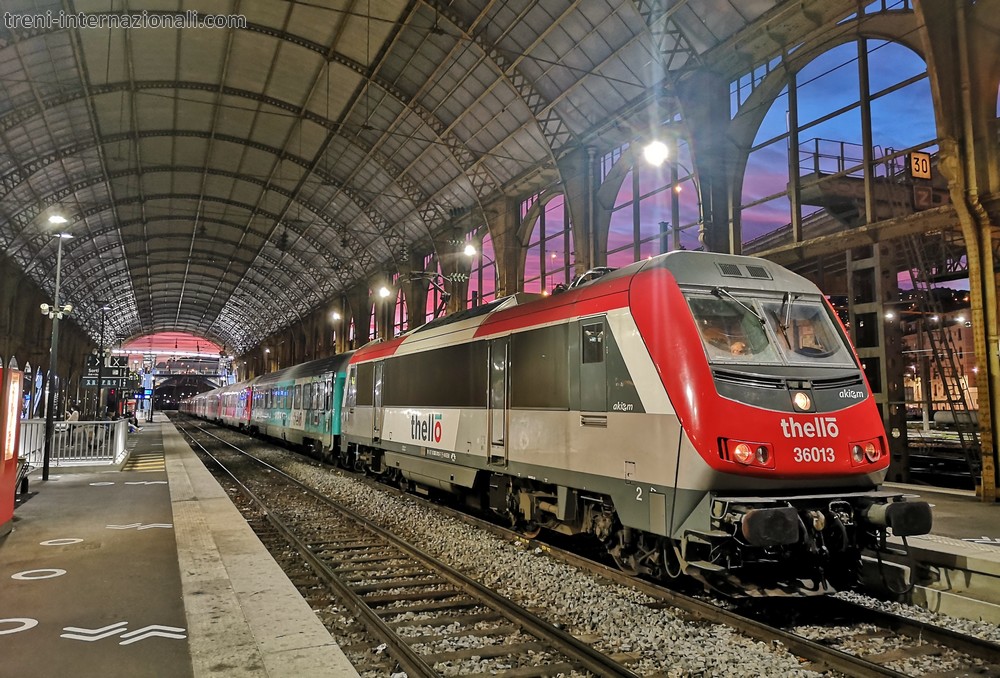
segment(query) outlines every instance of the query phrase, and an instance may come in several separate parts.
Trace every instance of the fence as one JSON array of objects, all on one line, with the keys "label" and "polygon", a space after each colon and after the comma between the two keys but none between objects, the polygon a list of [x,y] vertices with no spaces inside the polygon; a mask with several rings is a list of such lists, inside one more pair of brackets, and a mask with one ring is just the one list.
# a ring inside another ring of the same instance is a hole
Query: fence
[{"label": "fence", "polygon": [[[50,467],[64,467],[99,465],[115,465],[124,461],[126,454],[125,446],[128,428],[127,420],[111,421],[55,421],[49,463]],[[43,465],[45,430],[45,420],[41,419],[21,420],[19,458],[26,460],[31,467],[39,468]]]}]

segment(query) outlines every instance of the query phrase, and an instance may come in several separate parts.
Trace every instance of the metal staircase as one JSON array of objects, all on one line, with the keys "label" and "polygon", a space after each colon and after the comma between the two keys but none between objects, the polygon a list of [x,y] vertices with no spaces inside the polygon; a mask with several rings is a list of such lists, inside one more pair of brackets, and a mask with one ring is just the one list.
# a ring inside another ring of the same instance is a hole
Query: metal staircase
[{"label": "metal staircase", "polygon": [[943,309],[933,291],[932,282],[927,272],[933,269],[926,259],[920,236],[906,236],[900,241],[908,263],[907,267],[916,297],[920,314],[918,326],[929,352],[933,373],[937,375],[943,388],[943,397],[931,402],[945,403],[952,416],[960,447],[973,477],[979,477],[981,470],[981,452],[978,435],[978,427],[971,408],[971,399],[966,380],[957,358],[958,348],[944,321]]},{"label": "metal staircase", "polygon": [[[939,378],[944,392],[942,398],[933,399],[929,384],[924,385],[932,410],[934,403],[944,403],[953,420],[960,448],[972,477],[977,479],[981,476],[982,461],[978,427],[967,382],[957,357],[959,351],[952,332],[948,331],[942,306],[934,291],[933,283],[950,275],[948,262],[939,260],[946,248],[939,247],[929,248],[924,235],[911,235],[899,238],[902,267],[908,272],[916,298],[920,320],[917,324],[929,352],[931,372]],[[901,166],[894,161],[885,163],[885,178],[886,190],[883,194],[894,218],[913,213],[913,206],[899,198],[910,193],[893,190],[895,186],[908,184],[906,175]],[[933,249],[938,256],[932,259],[927,254]]]}]

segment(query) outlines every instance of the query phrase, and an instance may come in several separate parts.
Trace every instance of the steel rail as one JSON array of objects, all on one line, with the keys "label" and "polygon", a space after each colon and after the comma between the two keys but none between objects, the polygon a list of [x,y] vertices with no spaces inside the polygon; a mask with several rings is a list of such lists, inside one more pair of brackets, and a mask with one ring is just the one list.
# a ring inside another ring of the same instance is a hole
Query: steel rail
[{"label": "steel rail", "polygon": [[[454,586],[473,595],[527,632],[551,644],[553,648],[596,675],[604,677],[638,678],[637,674],[569,633],[552,625],[517,604],[449,566],[430,557],[416,547],[346,507],[339,504],[269,463],[260,459],[197,425],[202,432],[275,473],[347,518],[383,539],[425,566],[438,572]],[[360,598],[300,541],[291,532],[256,495],[226,469],[226,471],[252,499],[283,534],[290,535],[292,543],[307,556],[311,564],[330,578],[337,591],[363,610],[355,612],[367,620],[368,615],[374,615]],[[380,618],[375,624],[380,636],[385,633],[395,636]],[[219,461],[188,433],[188,437],[220,465]],[[426,666],[407,645],[405,649],[415,660]],[[440,676],[430,667],[430,674],[414,673],[409,675]]]}]

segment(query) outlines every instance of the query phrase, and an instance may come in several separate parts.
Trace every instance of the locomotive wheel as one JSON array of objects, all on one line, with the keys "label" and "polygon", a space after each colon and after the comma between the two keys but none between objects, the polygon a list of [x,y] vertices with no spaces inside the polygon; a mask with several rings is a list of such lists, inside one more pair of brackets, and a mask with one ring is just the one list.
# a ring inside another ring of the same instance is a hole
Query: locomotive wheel
[{"label": "locomotive wheel", "polygon": [[622,556],[612,552],[612,556],[616,564],[622,572],[630,576],[638,576],[640,569],[634,555]]},{"label": "locomotive wheel", "polygon": [[540,533],[542,528],[537,522],[532,521],[523,525],[520,531],[527,539],[535,539]]}]

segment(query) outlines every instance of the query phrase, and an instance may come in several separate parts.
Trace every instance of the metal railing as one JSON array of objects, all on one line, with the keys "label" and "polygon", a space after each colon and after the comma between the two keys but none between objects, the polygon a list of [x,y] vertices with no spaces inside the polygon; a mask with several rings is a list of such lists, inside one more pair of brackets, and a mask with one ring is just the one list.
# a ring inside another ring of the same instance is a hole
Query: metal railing
[{"label": "metal railing", "polygon": [[[49,462],[52,467],[64,467],[98,465],[116,465],[125,460],[128,420],[111,421],[59,421],[55,423]],[[45,430],[45,419],[21,420],[19,448],[19,458],[26,460],[31,467],[38,468],[43,465]]]}]

